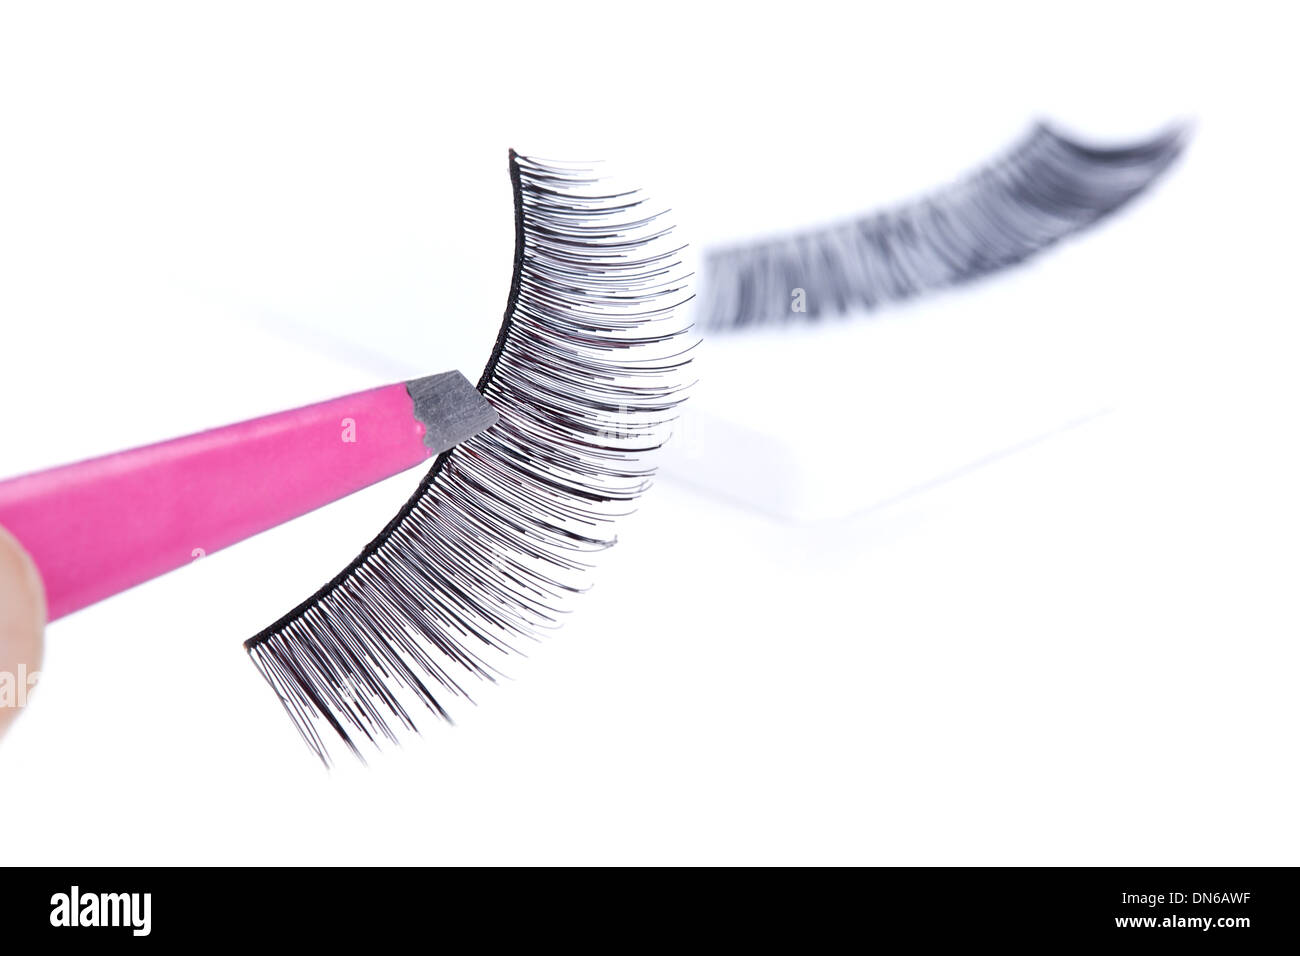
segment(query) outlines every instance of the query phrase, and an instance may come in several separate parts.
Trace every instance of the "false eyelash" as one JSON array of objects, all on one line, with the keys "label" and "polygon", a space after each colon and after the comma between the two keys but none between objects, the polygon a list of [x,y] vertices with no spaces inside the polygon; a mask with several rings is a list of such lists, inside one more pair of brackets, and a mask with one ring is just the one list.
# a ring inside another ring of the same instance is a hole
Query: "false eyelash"
[{"label": "false eyelash", "polygon": [[641,461],[657,445],[687,387],[679,374],[690,359],[678,310],[689,299],[680,256],[658,214],[642,215],[639,190],[606,193],[590,170],[536,161],[510,151],[510,172],[517,215],[513,276],[503,325],[478,387],[501,415],[497,424],[439,457],[403,509],[348,567],[308,600],[244,644],[251,658],[275,691],[306,742],[328,767],[329,754],[320,730],[330,728],[359,759],[358,739],[397,741],[397,728],[417,729],[404,698],[417,700],[440,718],[450,719],[439,697],[465,697],[460,672],[491,681],[496,673],[482,655],[513,650],[511,642],[554,626],[566,597],[580,589],[586,555],[613,545],[601,529],[648,487],[653,470]]},{"label": "false eyelash", "polygon": [[[804,320],[906,298],[923,291],[957,284],[1013,265],[1099,220],[1145,190],[1181,153],[1189,132],[1181,126],[1138,146],[1104,149],[1084,146],[1041,124],[1007,154],[958,182],[911,204],[813,231],[705,252],[701,298],[695,318],[697,329],[712,331]],[[793,310],[795,289],[804,289],[803,311]]]}]

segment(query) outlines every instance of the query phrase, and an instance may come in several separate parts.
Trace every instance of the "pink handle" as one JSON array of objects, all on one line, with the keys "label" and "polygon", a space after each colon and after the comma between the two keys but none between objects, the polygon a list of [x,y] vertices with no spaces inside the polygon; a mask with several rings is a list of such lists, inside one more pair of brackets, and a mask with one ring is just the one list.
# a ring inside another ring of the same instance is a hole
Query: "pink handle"
[{"label": "pink handle", "polygon": [[423,443],[424,427],[414,416],[412,399],[405,384],[395,384],[152,445],[0,482],[0,521],[32,555],[45,583],[51,620],[67,614],[331,502],[421,462],[433,454]]}]

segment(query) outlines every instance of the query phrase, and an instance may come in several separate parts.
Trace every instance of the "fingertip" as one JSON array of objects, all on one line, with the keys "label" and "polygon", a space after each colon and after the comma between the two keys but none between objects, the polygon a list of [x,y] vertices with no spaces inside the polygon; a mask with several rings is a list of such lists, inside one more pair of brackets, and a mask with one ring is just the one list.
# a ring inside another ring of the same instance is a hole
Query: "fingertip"
[{"label": "fingertip", "polygon": [[43,585],[35,564],[25,550],[4,528],[0,526],[0,735],[4,732],[22,711],[38,678],[43,658],[43,643],[47,612]]}]

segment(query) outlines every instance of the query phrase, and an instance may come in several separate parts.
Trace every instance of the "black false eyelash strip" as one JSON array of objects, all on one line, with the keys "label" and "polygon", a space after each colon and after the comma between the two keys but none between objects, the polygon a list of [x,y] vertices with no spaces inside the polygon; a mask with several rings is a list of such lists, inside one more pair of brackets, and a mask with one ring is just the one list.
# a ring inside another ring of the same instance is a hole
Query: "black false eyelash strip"
[{"label": "black false eyelash strip", "polygon": [[708,251],[703,258],[701,300],[694,317],[698,329],[711,332],[813,319],[906,298],[928,290],[954,285],[1013,265],[1096,222],[1145,190],[1180,155],[1189,134],[1179,127],[1138,146],[1104,149],[1082,146],[1041,123],[1010,152],[960,181],[910,204],[808,232]]},{"label": "black false eyelash strip", "polygon": [[510,171],[516,211],[516,245],[513,276],[503,325],[478,387],[501,415],[497,425],[438,457],[406,506],[347,568],[309,599],[244,645],[310,747],[329,765],[327,741],[335,735],[360,758],[359,740],[396,742],[398,729],[416,730],[412,702],[446,720],[443,698],[467,696],[460,682],[467,675],[492,681],[498,673],[486,658],[554,626],[567,598],[581,589],[591,554],[613,544],[604,528],[648,487],[653,470],[644,463],[685,394],[681,371],[689,360],[682,306],[689,298],[680,253],[658,213],[644,214],[638,190],[611,193],[590,170],[540,162],[510,152]]}]

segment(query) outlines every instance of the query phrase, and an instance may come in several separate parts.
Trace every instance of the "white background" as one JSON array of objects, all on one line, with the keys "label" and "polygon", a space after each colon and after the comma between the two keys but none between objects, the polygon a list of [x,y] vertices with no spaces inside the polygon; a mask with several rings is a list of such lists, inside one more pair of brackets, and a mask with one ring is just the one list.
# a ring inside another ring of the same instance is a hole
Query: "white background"
[{"label": "white background", "polygon": [[[1025,268],[970,288],[815,332],[706,343],[699,405],[766,443],[835,503],[814,521],[775,517],[700,488],[679,464],[646,499],[566,626],[456,717],[363,767],[321,771],[239,645],[330,577],[385,523],[418,481],[410,473],[51,626],[40,693],[0,748],[0,861],[8,863],[802,863],[1295,864],[1300,853],[1297,439],[1295,24],[1273,7],[1001,6],[736,5],[223,5],[5,5],[0,20],[0,475],[17,473],[449,367],[477,375],[501,317],[513,238],[504,151],[616,159],[675,207],[685,236],[699,245],[846,216],[941,184],[1008,146],[1038,116],[1100,141],[1139,138],[1180,117],[1199,121],[1186,159],[1132,209]],[[959,418],[985,369],[1007,419]],[[821,410],[815,430],[791,431],[799,406]]]}]

